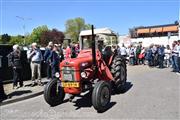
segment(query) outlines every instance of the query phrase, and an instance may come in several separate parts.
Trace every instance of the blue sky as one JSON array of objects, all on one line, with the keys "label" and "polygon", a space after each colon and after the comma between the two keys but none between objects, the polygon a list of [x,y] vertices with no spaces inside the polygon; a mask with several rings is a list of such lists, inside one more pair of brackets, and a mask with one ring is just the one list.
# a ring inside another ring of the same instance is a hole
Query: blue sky
[{"label": "blue sky", "polygon": [[[136,26],[146,26],[153,25],[168,24],[172,23],[179,18],[179,6],[180,8],[179,0],[0,0],[0,15],[1,17],[0,22],[1,34],[7,33],[11,35],[23,34],[23,24],[25,24],[25,33],[31,33],[34,28],[41,25],[47,25],[50,29],[55,28],[60,29],[58,30],[65,31],[65,21],[69,19],[77,17],[81,17],[85,19],[86,23],[94,24],[98,28],[104,27],[108,27],[120,34],[127,34],[129,28]],[[24,21],[16,17],[17,16],[24,17],[25,19]],[[31,20],[28,19],[31,18]]]}]

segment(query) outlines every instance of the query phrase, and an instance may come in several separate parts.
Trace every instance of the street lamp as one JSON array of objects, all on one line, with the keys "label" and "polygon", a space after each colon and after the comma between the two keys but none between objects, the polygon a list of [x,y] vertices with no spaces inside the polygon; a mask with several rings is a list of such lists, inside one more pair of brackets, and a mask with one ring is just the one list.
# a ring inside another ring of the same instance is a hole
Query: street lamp
[{"label": "street lamp", "polygon": [[19,16],[17,16],[15,17],[23,21],[23,28],[24,40],[24,46],[26,44],[25,37],[25,28],[26,30],[25,21],[28,20],[32,20],[32,18],[27,18]]}]

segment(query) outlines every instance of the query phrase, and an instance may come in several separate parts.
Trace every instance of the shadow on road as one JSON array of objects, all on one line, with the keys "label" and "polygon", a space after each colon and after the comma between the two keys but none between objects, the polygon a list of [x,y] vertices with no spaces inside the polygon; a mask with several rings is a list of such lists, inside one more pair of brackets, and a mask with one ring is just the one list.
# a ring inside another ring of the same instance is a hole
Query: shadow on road
[{"label": "shadow on road", "polygon": [[[32,83],[28,83],[30,84],[27,84],[23,87],[34,87],[38,85],[37,83],[34,84],[36,85],[32,86]],[[42,85],[45,85],[49,82],[47,81],[43,82],[42,81]]]},{"label": "shadow on road", "polygon": [[116,90],[117,91],[113,90],[112,92],[112,95],[121,94],[123,94],[129,91],[133,86],[134,85],[130,82],[126,82],[125,85],[122,86],[118,91]]},{"label": "shadow on road", "polygon": [[[84,95],[79,95],[77,99],[74,101],[73,100],[74,105],[72,105],[76,107],[75,110],[77,110],[83,108],[90,107],[88,108],[92,107],[92,91],[90,92],[88,92]],[[115,92],[112,91],[112,95],[123,94],[130,90],[132,88],[133,84],[130,82],[125,82],[127,83],[123,86],[122,87],[122,88],[119,93]],[[117,102],[110,102],[107,107],[105,111],[102,112],[105,112],[112,108],[116,103]],[[67,98],[63,103],[65,103],[69,101]]]},{"label": "shadow on road", "polygon": [[91,97],[92,93],[90,92],[88,92],[88,93],[83,96],[82,96],[74,102],[76,104],[74,105],[76,108],[76,110],[80,109],[82,107],[91,107],[92,106]]},{"label": "shadow on road", "polygon": [[[82,96],[73,103],[75,103],[74,106],[76,107],[76,111],[77,110],[83,107],[92,107],[92,99],[91,98],[92,94],[93,93],[89,92],[88,93],[83,96]],[[110,102],[107,107],[105,111],[102,112],[105,112],[112,108],[116,103],[117,102]]]},{"label": "shadow on road", "polygon": [[30,90],[22,90],[20,91],[15,91],[9,94],[8,93],[8,98],[12,98],[14,96],[20,96],[24,94],[31,93],[33,92]]},{"label": "shadow on road", "polygon": [[98,110],[98,113],[103,113],[107,111],[113,107],[116,103],[117,102],[110,102],[105,110],[106,111],[99,112]]}]

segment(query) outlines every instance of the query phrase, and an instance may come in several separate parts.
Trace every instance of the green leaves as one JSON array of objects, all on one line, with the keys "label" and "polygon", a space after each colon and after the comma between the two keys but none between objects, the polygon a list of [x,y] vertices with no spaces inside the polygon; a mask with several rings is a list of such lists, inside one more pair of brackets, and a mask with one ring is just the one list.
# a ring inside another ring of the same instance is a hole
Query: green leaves
[{"label": "green leaves", "polygon": [[27,40],[27,44],[28,42],[29,44],[34,42],[39,43],[40,41],[41,36],[44,32],[48,31],[48,27],[45,25],[41,26],[38,27],[33,29],[33,31]]},{"label": "green leaves", "polygon": [[80,32],[83,30],[90,29],[91,27],[91,25],[89,24],[85,24],[85,20],[83,18],[77,17],[79,18],[70,19],[66,21],[65,26],[66,30],[65,34],[71,38],[73,42],[78,42]]},{"label": "green leaves", "polygon": [[16,44],[23,45],[24,41],[25,38],[23,36],[19,35],[17,36],[11,36],[11,40],[10,40],[9,44]]},{"label": "green leaves", "polygon": [[12,37],[7,34],[4,34],[1,36],[0,43],[5,44],[7,44],[10,40],[11,38]]}]

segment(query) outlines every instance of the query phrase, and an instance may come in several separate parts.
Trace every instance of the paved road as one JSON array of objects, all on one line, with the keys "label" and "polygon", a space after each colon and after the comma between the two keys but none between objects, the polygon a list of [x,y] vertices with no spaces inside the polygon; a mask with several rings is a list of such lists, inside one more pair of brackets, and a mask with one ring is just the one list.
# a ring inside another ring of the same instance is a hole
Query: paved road
[{"label": "paved road", "polygon": [[180,75],[170,72],[170,69],[162,69],[162,70],[155,68],[149,68],[146,66],[134,66],[132,67],[128,67],[128,89],[126,93],[122,94],[114,95],[112,96],[110,108],[104,113],[97,113],[93,108],[87,94],[84,99],[78,98],[76,103],[67,102],[61,105],[54,107],[50,107],[45,102],[42,95],[34,98],[19,102],[8,105],[2,106],[0,115],[2,120],[23,120],[40,119],[44,120],[69,119],[169,119],[180,120]]}]

